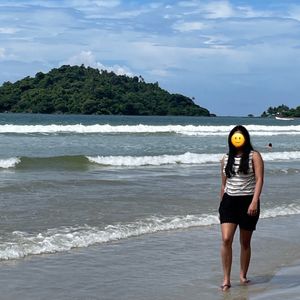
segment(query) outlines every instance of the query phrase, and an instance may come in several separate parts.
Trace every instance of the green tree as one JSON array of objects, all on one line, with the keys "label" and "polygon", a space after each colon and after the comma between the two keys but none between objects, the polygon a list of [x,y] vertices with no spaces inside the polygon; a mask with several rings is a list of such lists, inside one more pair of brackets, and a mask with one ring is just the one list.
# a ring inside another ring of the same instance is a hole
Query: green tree
[{"label": "green tree", "polygon": [[72,66],[64,65],[59,68],[55,68],[47,73],[38,72],[33,78],[27,77],[14,83],[6,82],[0,87],[0,112],[8,111],[15,112],[49,113],[90,114],[114,114],[137,115],[176,115],[207,116],[211,115],[208,110],[194,103],[193,99],[187,97],[179,94],[172,94],[160,88],[158,82],[152,83],[146,83],[142,76],[129,77],[125,75],[119,76],[114,73],[83,66]]}]

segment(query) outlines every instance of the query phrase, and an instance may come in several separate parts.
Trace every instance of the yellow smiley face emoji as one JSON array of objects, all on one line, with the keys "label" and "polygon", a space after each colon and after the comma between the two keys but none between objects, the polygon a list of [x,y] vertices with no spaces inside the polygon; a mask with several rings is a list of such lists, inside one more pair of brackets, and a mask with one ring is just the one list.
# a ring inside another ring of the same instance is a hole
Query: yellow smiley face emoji
[{"label": "yellow smiley face emoji", "polygon": [[232,144],[237,148],[242,147],[244,144],[245,143],[245,139],[242,133],[238,132],[237,132],[232,135],[231,140]]}]

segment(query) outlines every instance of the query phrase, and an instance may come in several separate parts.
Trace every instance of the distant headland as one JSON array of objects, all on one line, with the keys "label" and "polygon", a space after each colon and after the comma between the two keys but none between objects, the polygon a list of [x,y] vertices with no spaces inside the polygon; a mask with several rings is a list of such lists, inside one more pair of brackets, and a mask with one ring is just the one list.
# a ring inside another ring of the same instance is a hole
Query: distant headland
[{"label": "distant headland", "polygon": [[180,94],[172,94],[159,87],[158,83],[146,83],[141,76],[130,77],[125,75],[116,75],[115,73],[83,66],[74,66],[64,65],[58,68],[54,68],[47,73],[38,72],[33,78],[28,76],[14,83],[8,82],[4,82],[0,89],[0,112],[66,114],[135,115],[160,115],[211,116],[210,112],[206,109],[194,103],[192,99]]},{"label": "distant headland", "polygon": [[300,106],[299,106],[295,108],[290,108],[287,106],[283,104],[277,107],[269,107],[266,112],[265,110],[262,114],[261,117],[272,117],[291,118],[300,117]]}]

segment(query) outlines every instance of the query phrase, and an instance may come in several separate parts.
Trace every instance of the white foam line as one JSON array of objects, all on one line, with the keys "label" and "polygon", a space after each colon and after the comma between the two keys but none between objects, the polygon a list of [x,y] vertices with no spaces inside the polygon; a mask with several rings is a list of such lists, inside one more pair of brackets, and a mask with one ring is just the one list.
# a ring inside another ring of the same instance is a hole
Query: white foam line
[{"label": "white foam line", "polygon": [[103,165],[122,166],[140,166],[151,165],[155,166],[171,164],[200,164],[212,162],[213,163],[219,163],[222,158],[222,154],[198,154],[189,152],[179,155],[169,155],[147,156],[142,156],[138,157],[132,156],[100,156],[94,157],[86,156],[92,162]]},{"label": "white foam line", "polygon": [[18,158],[9,158],[7,159],[0,159],[0,168],[6,169],[15,167],[17,164],[21,162],[22,161]]},{"label": "white foam line", "polygon": [[261,153],[264,160],[267,161],[278,161],[295,160],[299,160],[300,158],[300,151],[285,151],[281,152],[268,152]]},{"label": "white foam line", "polygon": [[[56,124],[46,125],[22,125],[6,124],[4,125],[0,125],[0,133],[24,133],[22,134],[31,133],[66,133],[70,132],[77,133],[175,133],[187,135],[227,135],[234,125],[219,126],[205,125],[146,125],[142,124],[134,125],[116,125],[104,124],[84,125],[80,124],[68,125],[60,125]],[[268,135],[287,134],[300,135],[300,125],[282,126],[251,125],[250,125],[245,125],[252,135]]]},{"label": "white foam line", "polygon": [[[153,166],[181,164],[198,164],[215,163],[219,163],[222,158],[224,154],[218,153],[220,154],[201,154],[186,152],[187,153],[176,155],[169,155],[147,156],[87,156],[88,160],[94,163],[110,166],[142,166],[151,165]],[[263,159],[266,161],[275,161],[296,160],[300,160],[300,151],[292,151],[290,152],[278,152],[262,153]]]},{"label": "white foam line", "polygon": [[276,217],[281,216],[295,215],[300,214],[300,206],[296,204],[292,203],[293,204],[285,205],[284,205],[268,209],[262,211],[260,218],[272,218]]},{"label": "white foam line", "polygon": [[173,230],[187,228],[194,226],[205,226],[219,223],[217,216],[203,214],[199,216],[188,215],[183,217],[182,216],[170,217],[155,217],[128,224],[107,225],[103,230],[96,227],[85,226],[73,227],[67,227],[56,229],[52,229],[35,235],[24,232],[13,232],[12,239],[8,242],[0,244],[0,260],[20,259],[29,255],[34,255],[67,251],[73,248],[86,247],[98,243],[102,243],[139,236],[146,234],[154,233],[160,231]]},{"label": "white foam line", "polygon": [[[164,231],[184,229],[195,227],[207,226],[219,224],[219,219],[217,214],[203,214],[199,215],[176,216],[170,217],[153,217],[127,224],[108,225],[103,229],[86,225],[74,227],[66,227],[50,229],[44,232],[36,234],[32,234],[25,232],[16,231],[12,233],[9,241],[0,243],[0,260],[20,259],[29,255],[35,255],[67,251],[73,248],[86,247],[98,243],[105,243],[118,240]],[[300,206],[295,204],[289,204],[291,205],[281,206],[264,210],[261,212],[261,218],[273,218],[279,216],[284,216],[300,214]]]},{"label": "white foam line", "polygon": [[[185,154],[171,155],[143,156],[85,156],[89,161],[93,163],[110,166],[135,166],[133,167],[142,166],[159,166],[164,165],[187,164],[205,164],[209,163],[218,164],[224,155],[223,153],[211,154],[204,153],[200,154],[188,152],[184,153]],[[300,160],[300,151],[291,151],[289,152],[286,151],[282,152],[268,152],[262,153],[263,159],[266,161],[286,161],[288,160],[293,161]],[[21,163],[21,159],[16,157],[11,157],[13,158],[0,159],[0,168],[4,169],[13,168],[17,165]]]}]

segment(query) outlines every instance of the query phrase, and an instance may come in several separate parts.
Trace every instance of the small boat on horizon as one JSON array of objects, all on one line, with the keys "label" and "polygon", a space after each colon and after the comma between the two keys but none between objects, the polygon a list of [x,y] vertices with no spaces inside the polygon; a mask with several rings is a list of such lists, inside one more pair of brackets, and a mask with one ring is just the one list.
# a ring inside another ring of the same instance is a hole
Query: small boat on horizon
[{"label": "small boat on horizon", "polygon": [[275,116],[275,119],[280,120],[288,120],[286,121],[294,120],[294,118],[284,117]]}]

